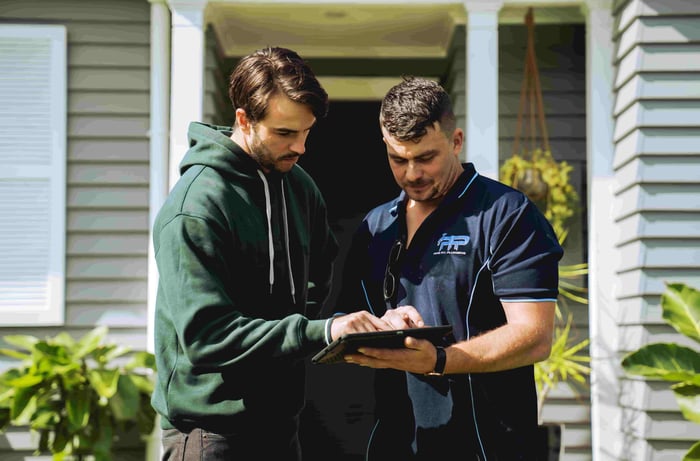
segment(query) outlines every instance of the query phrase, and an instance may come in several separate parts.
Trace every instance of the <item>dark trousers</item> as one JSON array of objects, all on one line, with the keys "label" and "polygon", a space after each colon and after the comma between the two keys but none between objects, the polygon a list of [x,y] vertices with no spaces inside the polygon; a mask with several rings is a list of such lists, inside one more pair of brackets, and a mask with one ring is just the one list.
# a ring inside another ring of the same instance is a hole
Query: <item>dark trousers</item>
[{"label": "dark trousers", "polygon": [[301,461],[301,451],[299,441],[296,435],[291,438],[279,439],[271,439],[268,434],[263,433],[255,435],[221,435],[199,429],[194,429],[187,434],[174,429],[163,430],[162,436],[163,452],[162,461],[265,461],[269,460],[282,461]]}]

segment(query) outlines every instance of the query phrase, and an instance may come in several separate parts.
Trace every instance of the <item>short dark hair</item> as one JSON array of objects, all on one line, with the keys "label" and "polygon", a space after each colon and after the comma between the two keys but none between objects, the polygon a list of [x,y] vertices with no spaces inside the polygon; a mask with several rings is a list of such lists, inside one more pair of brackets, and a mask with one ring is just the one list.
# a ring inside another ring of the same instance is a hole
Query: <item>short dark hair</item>
[{"label": "short dark hair", "polygon": [[276,94],[281,93],[293,101],[309,106],[312,112],[317,119],[325,117],[328,110],[328,96],[308,64],[294,51],[279,47],[269,47],[256,51],[240,60],[230,75],[229,84],[229,96],[234,109],[242,108],[252,123],[265,119],[270,97]]},{"label": "short dark hair", "polygon": [[404,76],[402,82],[391,88],[382,100],[380,112],[380,124],[392,137],[400,141],[418,141],[427,133],[427,128],[433,126],[434,122],[439,122],[442,130],[447,136],[451,135],[456,126],[455,118],[450,97],[443,87],[438,83],[428,79],[409,76]]}]

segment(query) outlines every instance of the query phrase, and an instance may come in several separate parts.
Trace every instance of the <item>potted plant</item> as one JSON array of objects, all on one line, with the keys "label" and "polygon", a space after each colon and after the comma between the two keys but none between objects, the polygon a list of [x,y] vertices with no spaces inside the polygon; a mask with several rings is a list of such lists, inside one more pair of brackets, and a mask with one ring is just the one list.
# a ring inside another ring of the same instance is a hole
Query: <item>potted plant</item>
[{"label": "potted plant", "polygon": [[[624,357],[621,364],[626,374],[667,381],[671,383],[670,387],[685,419],[700,424],[700,354],[697,350],[674,343],[654,343],[643,346],[637,350],[629,353]],[[685,336],[700,343],[700,291],[683,283],[669,283],[661,297],[662,315],[664,321]],[[684,456],[683,461],[700,460],[700,441],[691,446]]]},{"label": "potted plant", "polygon": [[141,436],[151,435],[155,422],[155,413],[150,404],[155,366],[153,353],[137,352],[127,356],[129,349],[115,344],[102,344],[107,332],[107,327],[97,327],[77,341],[65,332],[44,340],[24,334],[5,336],[3,340],[17,349],[0,349],[0,353],[19,360],[19,365],[0,374],[0,433],[10,426],[27,426],[39,435],[37,454],[51,452],[54,460],[70,459],[81,460],[88,458],[99,461],[112,459],[112,445],[123,432],[135,428]]},{"label": "potted plant", "polygon": [[555,161],[550,150],[543,150],[538,148],[528,153],[513,153],[503,164],[500,169],[500,181],[524,192],[541,210],[552,226],[560,243],[563,244],[568,234],[568,222],[574,215],[578,208],[578,194],[570,182],[569,176],[573,167],[565,161]]}]

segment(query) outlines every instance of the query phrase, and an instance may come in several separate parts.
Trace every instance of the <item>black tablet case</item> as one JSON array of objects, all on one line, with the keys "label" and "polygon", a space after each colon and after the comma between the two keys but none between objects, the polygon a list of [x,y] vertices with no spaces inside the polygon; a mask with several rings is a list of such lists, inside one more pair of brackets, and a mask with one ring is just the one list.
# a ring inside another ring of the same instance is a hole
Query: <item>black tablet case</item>
[{"label": "black tablet case", "polygon": [[437,326],[368,332],[346,334],[336,339],[312,357],[311,362],[315,364],[326,363],[337,363],[342,361],[343,356],[356,351],[358,347],[363,346],[377,348],[398,348],[403,347],[405,337],[409,336],[419,339],[427,339],[437,345],[441,345],[445,336],[452,332],[452,328],[450,325]]}]

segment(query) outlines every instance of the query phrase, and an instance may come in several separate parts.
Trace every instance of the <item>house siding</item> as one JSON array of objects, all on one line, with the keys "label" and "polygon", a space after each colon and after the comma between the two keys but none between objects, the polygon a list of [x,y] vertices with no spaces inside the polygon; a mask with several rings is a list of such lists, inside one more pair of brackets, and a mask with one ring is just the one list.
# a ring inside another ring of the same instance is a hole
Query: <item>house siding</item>
[{"label": "house siding", "polygon": [[[456,125],[466,131],[467,127],[466,116],[467,99],[466,92],[466,28],[462,25],[458,25],[454,30],[448,54],[448,68],[446,77],[443,83],[444,87],[450,95],[452,102],[456,120]],[[463,154],[466,155],[466,148]]]},{"label": "house siding", "polygon": [[[556,161],[566,161],[574,167],[570,175],[571,183],[578,193],[582,204],[569,226],[570,232],[564,245],[565,255],[560,264],[565,265],[587,262],[587,210],[585,206],[587,165],[586,160],[586,113],[585,26],[581,24],[537,24],[537,9],[535,9],[535,51],[540,78],[544,109],[551,151]],[[515,137],[527,41],[527,29],[524,25],[500,24],[499,32],[499,165],[511,156]],[[549,394],[543,410],[542,418],[544,423],[558,423],[563,425],[562,438],[563,451],[566,461],[590,460],[592,456],[590,396],[589,386],[578,386],[575,390],[568,385],[560,385]],[[588,306],[566,300],[566,310],[573,314],[574,321],[572,333],[578,342],[588,336]],[[521,147],[528,139],[521,138]]]},{"label": "house siding", "polygon": [[[618,246],[622,254],[617,296],[620,308],[618,352],[620,356],[652,342],[677,342],[695,347],[664,322],[661,316],[660,297],[667,282],[684,282],[700,288],[700,109],[700,3],[680,0],[617,1],[614,7],[615,25],[614,140],[614,166],[616,182],[614,218],[621,231]],[[624,459],[643,460],[680,459],[691,445],[700,438],[700,426],[684,420],[667,382],[649,381],[623,375],[621,379],[621,399]]]},{"label": "house siding", "polygon": [[227,126],[232,126],[234,122],[234,114],[228,94],[228,80],[229,74],[232,69],[227,69],[227,61],[221,52],[213,29],[209,27],[206,32],[204,82],[204,99],[203,118],[206,123]]},{"label": "house siding", "polygon": [[[45,338],[64,330],[78,338],[97,325],[107,325],[110,329],[109,340],[136,349],[146,349],[147,307],[148,192],[149,184],[149,77],[150,5],[146,0],[93,1],[47,0],[15,1],[1,0],[0,5],[0,22],[25,24],[61,24],[66,26],[68,41],[68,77],[66,247],[66,300],[65,325],[61,327],[0,328],[0,337],[10,334],[28,334]],[[0,460],[38,459],[32,453],[37,440],[20,428],[12,428],[0,437]],[[143,459],[143,449],[128,444],[119,450],[118,460]],[[0,367],[6,368],[11,362],[0,359]]]}]

